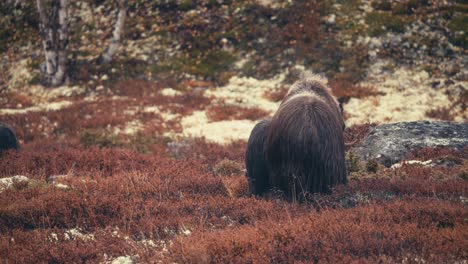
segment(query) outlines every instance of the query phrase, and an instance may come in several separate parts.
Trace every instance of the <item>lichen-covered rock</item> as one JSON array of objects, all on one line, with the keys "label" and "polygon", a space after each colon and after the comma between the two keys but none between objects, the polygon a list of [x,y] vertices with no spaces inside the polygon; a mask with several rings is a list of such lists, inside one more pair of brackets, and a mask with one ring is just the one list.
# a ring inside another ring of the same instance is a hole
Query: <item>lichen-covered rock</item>
[{"label": "lichen-covered rock", "polygon": [[365,161],[375,159],[388,167],[408,157],[411,151],[427,147],[449,147],[461,150],[468,146],[468,124],[448,122],[420,121],[415,122],[405,122],[380,125],[373,128],[357,149],[357,153],[361,159]]},{"label": "lichen-covered rock", "polygon": [[16,183],[27,182],[29,181],[29,178],[25,176],[19,175],[17,175],[12,177],[2,178],[0,180],[0,192],[5,191],[3,190],[11,189]]}]

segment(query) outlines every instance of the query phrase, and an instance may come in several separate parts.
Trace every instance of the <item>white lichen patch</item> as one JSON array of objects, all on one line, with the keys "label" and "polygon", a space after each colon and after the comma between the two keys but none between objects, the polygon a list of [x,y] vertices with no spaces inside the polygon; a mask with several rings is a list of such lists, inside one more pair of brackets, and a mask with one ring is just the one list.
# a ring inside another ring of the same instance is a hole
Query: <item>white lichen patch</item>
[{"label": "white lichen patch", "polygon": [[85,88],[81,86],[59,86],[61,87],[53,88],[54,89],[48,88],[44,94],[49,98],[54,99],[52,98],[63,97],[68,97],[78,95],[80,95],[86,92]]},{"label": "white lichen patch", "polygon": [[46,87],[42,85],[31,85],[17,90],[16,92],[24,96],[28,97],[33,103],[38,104],[43,104],[48,103],[58,98],[70,97],[84,94],[86,91],[85,87],[74,85],[76,86],[71,86],[65,85],[57,87]]},{"label": "white lichen patch", "polygon": [[256,0],[256,3],[260,5],[268,8],[277,9],[284,8],[287,4],[291,2],[290,0],[285,1],[283,0]]},{"label": "white lichen patch", "polygon": [[173,96],[180,95],[181,93],[181,92],[176,90],[172,88],[165,88],[161,90],[160,93],[165,96]]},{"label": "white lichen patch", "polygon": [[210,123],[204,111],[195,111],[192,115],[182,118],[181,123],[183,130],[183,135],[189,137],[205,137],[206,140],[221,144],[225,144],[235,140],[247,140],[256,122],[249,120],[236,120],[213,122]]},{"label": "white lichen patch", "polygon": [[71,86],[65,85],[57,87],[46,87],[42,85],[30,85],[27,90],[22,91],[25,95],[30,96],[37,99],[41,99],[42,101],[46,101],[54,99],[61,97],[67,97],[84,94],[86,91],[85,87],[74,85],[76,86]]},{"label": "white lichen patch", "polygon": [[67,107],[73,104],[71,101],[59,101],[61,102],[56,102],[41,104],[35,106],[19,109],[0,109],[0,114],[22,114],[30,112],[50,111],[54,111],[62,109]]},{"label": "white lichen patch", "polygon": [[2,178],[0,180],[0,192],[4,191],[5,190],[13,188],[13,187],[15,183],[28,182],[29,180],[29,178],[25,176],[21,175],[17,175],[12,177]]},{"label": "white lichen patch", "polygon": [[90,5],[86,2],[80,2],[82,1],[78,2],[77,1],[76,6],[79,8],[76,8],[75,13],[76,11],[79,18],[83,19],[83,23],[90,24],[95,23],[94,14],[93,15],[93,10]]},{"label": "white lichen patch", "polygon": [[446,95],[433,92],[419,94],[414,91],[407,91],[405,92],[394,92],[381,96],[376,96],[360,99],[352,98],[345,107],[345,110],[349,117],[346,122],[349,126],[368,122],[375,123],[409,122],[410,121],[425,120],[430,119],[426,116],[426,112],[437,107],[445,107],[449,106],[449,101]]},{"label": "white lichen patch", "polygon": [[158,106],[147,106],[149,107],[145,107],[143,111],[147,113],[154,113],[158,114],[166,121],[174,120],[175,119],[180,117],[182,115],[175,113],[173,113],[166,111],[161,110]]},{"label": "white lichen patch", "polygon": [[138,240],[138,244],[148,247],[155,247],[157,246],[155,242],[153,240],[149,239],[144,239],[139,241]]},{"label": "white lichen patch", "polygon": [[31,62],[32,62],[30,58],[26,59],[20,60],[12,64],[13,66],[9,69],[10,79],[9,77],[8,87],[11,89],[20,89],[29,84],[34,77],[34,75],[31,68],[30,67]]},{"label": "white lichen patch", "polygon": [[48,238],[48,239],[50,242],[54,242],[58,241],[58,235],[55,233],[51,233]]},{"label": "white lichen patch", "polygon": [[[407,121],[428,120],[427,112],[434,109],[450,107],[452,103],[446,93],[446,89],[432,89],[431,82],[433,81],[425,71],[418,71],[407,67],[398,69],[392,73],[388,73],[381,69],[387,64],[383,62],[379,62],[370,69],[368,78],[360,84],[363,86],[375,87],[381,95],[365,97],[360,99],[354,97],[343,107],[348,116],[347,125],[363,124],[368,122],[381,123],[402,122]],[[456,121],[463,121],[463,113],[460,113],[461,109],[450,109],[456,116]]]},{"label": "white lichen patch", "polygon": [[180,230],[182,234],[185,234],[183,235],[187,236],[191,235],[192,231],[187,228],[183,227],[184,228],[180,228],[182,229]]},{"label": "white lichen patch", "polygon": [[279,107],[279,103],[272,102],[264,97],[265,93],[272,92],[278,89],[285,78],[286,74],[282,73],[271,79],[263,80],[259,80],[249,77],[239,77],[235,76],[230,79],[228,84],[222,87],[207,90],[205,93],[206,96],[212,96],[229,104],[239,105],[245,107],[257,107],[272,113]]},{"label": "white lichen patch", "polygon": [[432,162],[432,160],[423,161],[415,160],[408,160],[410,161],[405,161],[395,164],[391,166],[391,169],[395,169],[400,168],[404,165],[416,165],[429,166]]},{"label": "white lichen patch", "polygon": [[84,234],[80,228],[76,228],[68,230],[64,234],[64,236],[66,240],[72,240],[79,239],[85,241],[90,241],[95,239],[94,234]]},{"label": "white lichen patch", "polygon": [[135,40],[127,40],[125,45],[120,48],[125,51],[125,53],[129,58],[133,58],[145,61],[153,60],[156,61],[158,60],[158,52],[163,50],[168,53],[173,55],[173,51],[170,47],[164,46],[161,36],[157,35],[154,35]]},{"label": "white lichen patch", "polygon": [[54,183],[54,186],[59,189],[66,190],[70,189],[71,188],[67,185],[60,183]]},{"label": "white lichen patch", "polygon": [[131,135],[135,134],[143,129],[143,125],[140,120],[133,120],[129,122],[128,122],[121,128],[118,127],[114,128],[114,134],[122,134]]},{"label": "white lichen patch", "polygon": [[128,256],[120,256],[108,261],[103,262],[105,263],[114,264],[132,264],[137,262],[133,260],[136,257]]}]

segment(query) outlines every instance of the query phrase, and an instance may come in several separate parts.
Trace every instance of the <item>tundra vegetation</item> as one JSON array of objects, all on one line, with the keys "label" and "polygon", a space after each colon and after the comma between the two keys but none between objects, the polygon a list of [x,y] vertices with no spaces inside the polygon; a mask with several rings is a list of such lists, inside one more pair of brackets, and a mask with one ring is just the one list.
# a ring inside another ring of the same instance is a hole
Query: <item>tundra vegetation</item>
[{"label": "tundra vegetation", "polygon": [[[0,121],[12,127],[22,148],[18,151],[5,151],[0,158],[0,258],[6,262],[109,263],[113,261],[178,263],[219,262],[250,263],[292,262],[367,263],[460,263],[467,260],[467,225],[468,149],[425,148],[413,151],[409,158],[427,163],[402,164],[396,168],[386,168],[374,161],[362,162],[353,150],[376,123],[428,118],[466,121],[466,1],[360,1],[204,0],[130,1],[104,0],[68,1],[67,84],[49,88],[42,70],[45,57],[37,1],[5,0],[0,5]],[[334,187],[329,195],[314,194],[304,203],[291,203],[281,199],[253,197],[249,193],[243,165],[247,137],[257,120],[272,115],[287,90],[304,68],[326,75],[335,95],[341,97],[348,126],[345,131],[348,184]],[[119,15],[119,6],[126,10],[125,25],[117,51],[109,62],[103,63],[103,56],[110,48]],[[47,8],[55,1],[43,0]]]}]

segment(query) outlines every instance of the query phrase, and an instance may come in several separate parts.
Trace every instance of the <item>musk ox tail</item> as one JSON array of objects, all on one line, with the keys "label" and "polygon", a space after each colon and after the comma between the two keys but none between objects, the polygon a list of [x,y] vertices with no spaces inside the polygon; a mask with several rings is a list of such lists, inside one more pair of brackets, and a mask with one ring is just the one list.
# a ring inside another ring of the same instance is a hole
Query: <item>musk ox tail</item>
[{"label": "musk ox tail", "polygon": [[288,198],[294,200],[303,200],[308,193],[322,192],[328,193],[331,187],[337,184],[346,182],[345,153],[341,115],[337,114],[335,107],[318,95],[311,93],[300,93],[283,102],[271,121],[265,144],[265,155],[270,170],[269,185],[283,191]]},{"label": "musk ox tail", "polygon": [[8,126],[0,123],[0,153],[7,150],[12,149],[18,150],[19,146],[15,135],[12,129]]},{"label": "musk ox tail", "polygon": [[249,138],[247,145],[245,163],[246,161],[246,174],[249,184],[249,192],[255,195],[260,195],[264,194],[269,191],[269,183],[268,179],[269,177],[268,166],[265,159],[264,150],[264,146],[270,124],[270,120],[263,120],[257,124],[253,129]]}]

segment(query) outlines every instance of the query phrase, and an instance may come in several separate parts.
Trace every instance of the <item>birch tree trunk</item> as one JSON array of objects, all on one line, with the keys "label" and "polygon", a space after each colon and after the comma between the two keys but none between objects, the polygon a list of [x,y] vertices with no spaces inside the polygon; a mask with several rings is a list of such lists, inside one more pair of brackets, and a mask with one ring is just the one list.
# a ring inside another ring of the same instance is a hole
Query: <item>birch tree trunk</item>
[{"label": "birch tree trunk", "polygon": [[40,22],[40,32],[42,39],[45,56],[46,74],[46,83],[50,85],[55,86],[62,84],[67,79],[67,50],[69,34],[68,29],[68,12],[69,0],[52,0],[50,14],[48,14],[46,9],[45,0],[37,0],[37,6]]},{"label": "birch tree trunk", "polygon": [[120,0],[118,1],[119,9],[117,19],[115,24],[112,38],[108,47],[104,52],[101,57],[100,60],[101,63],[106,64],[111,62],[114,55],[115,55],[119,48],[121,44],[122,37],[124,29],[125,21],[127,10],[127,5],[126,0]]}]

